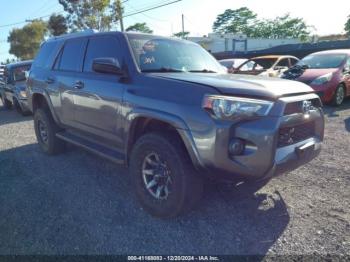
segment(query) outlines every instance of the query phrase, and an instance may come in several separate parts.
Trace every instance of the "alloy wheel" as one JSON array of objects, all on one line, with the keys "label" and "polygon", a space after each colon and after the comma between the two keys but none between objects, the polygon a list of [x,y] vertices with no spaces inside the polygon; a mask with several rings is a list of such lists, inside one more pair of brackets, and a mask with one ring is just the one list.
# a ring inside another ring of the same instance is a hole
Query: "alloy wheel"
[{"label": "alloy wheel", "polygon": [[45,123],[43,121],[39,120],[38,123],[38,128],[41,141],[46,144],[48,143],[48,132],[47,127]]},{"label": "alloy wheel", "polygon": [[341,87],[340,86],[337,90],[336,95],[336,103],[339,105],[343,102],[344,98],[344,89]]},{"label": "alloy wheel", "polygon": [[171,192],[171,184],[172,186],[171,173],[168,164],[161,158],[159,154],[152,152],[145,157],[143,162],[142,169],[142,173],[144,184],[147,190],[155,199],[160,200],[166,200]]}]

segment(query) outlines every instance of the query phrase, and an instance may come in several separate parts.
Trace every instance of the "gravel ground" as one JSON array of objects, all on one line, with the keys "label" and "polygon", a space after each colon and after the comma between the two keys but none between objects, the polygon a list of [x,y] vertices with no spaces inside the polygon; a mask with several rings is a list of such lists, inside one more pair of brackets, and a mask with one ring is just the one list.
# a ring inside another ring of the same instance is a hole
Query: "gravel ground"
[{"label": "gravel ground", "polygon": [[293,172],[274,179],[264,187],[257,191],[250,187],[213,186],[207,189],[204,198],[196,210],[178,219],[165,221],[153,218],[140,209],[133,196],[127,170],[74,147],[65,154],[53,157],[45,156],[38,148],[33,129],[32,117],[23,117],[12,111],[6,111],[0,103],[0,254],[218,254],[350,254],[350,132],[350,100],[345,105],[339,109],[326,108],[327,121],[324,147],[320,156],[309,164]]}]

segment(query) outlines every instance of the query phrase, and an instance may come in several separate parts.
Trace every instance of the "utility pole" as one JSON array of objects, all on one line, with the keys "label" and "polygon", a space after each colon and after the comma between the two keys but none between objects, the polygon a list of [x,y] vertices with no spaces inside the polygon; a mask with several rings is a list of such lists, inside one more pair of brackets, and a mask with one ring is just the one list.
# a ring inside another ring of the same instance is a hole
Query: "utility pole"
[{"label": "utility pole", "polygon": [[182,14],[182,38],[184,38],[184,31],[185,33],[184,24],[184,14]]},{"label": "utility pole", "polygon": [[[123,8],[121,0],[117,0],[117,13],[120,23],[121,30],[122,32],[124,31],[123,16]],[[125,0],[124,2],[126,2]]]}]

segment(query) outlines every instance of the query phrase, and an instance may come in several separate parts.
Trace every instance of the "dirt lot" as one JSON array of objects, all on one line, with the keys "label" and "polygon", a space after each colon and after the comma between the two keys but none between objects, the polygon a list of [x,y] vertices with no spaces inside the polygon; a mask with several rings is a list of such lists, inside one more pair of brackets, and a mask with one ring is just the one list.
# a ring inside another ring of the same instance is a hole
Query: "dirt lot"
[{"label": "dirt lot", "polygon": [[230,188],[222,186],[213,186],[207,189],[204,198],[197,209],[191,213],[178,219],[169,221],[154,219],[141,210],[133,197],[127,170],[83,151],[75,148],[62,155],[49,157],[41,153],[36,143],[31,117],[23,117],[12,111],[6,111],[0,103],[0,254],[316,254],[350,254],[350,100],[341,109],[326,108],[327,120],[325,143],[321,155],[311,163],[293,172],[273,180],[257,192],[252,188]]}]

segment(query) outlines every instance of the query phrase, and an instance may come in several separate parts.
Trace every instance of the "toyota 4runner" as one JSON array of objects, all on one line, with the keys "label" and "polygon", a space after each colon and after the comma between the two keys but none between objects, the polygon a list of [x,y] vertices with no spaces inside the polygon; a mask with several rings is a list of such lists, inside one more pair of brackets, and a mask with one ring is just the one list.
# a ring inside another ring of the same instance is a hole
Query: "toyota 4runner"
[{"label": "toyota 4runner", "polygon": [[84,32],[52,38],[43,43],[31,69],[27,83],[30,109],[34,114],[35,132],[41,149],[48,154],[55,154],[63,151],[66,143],[77,145],[117,163],[125,164],[129,167],[136,194],[143,208],[153,215],[160,217],[173,217],[187,211],[200,199],[204,177],[225,179],[266,180],[284,172],[292,170],[314,158],[320,151],[324,130],[324,120],[321,101],[309,86],[298,82],[260,77],[226,74],[219,63],[206,51],[197,44],[187,41],[144,34],[113,32],[103,33]]}]

